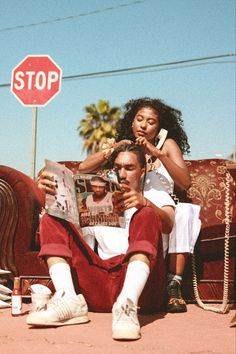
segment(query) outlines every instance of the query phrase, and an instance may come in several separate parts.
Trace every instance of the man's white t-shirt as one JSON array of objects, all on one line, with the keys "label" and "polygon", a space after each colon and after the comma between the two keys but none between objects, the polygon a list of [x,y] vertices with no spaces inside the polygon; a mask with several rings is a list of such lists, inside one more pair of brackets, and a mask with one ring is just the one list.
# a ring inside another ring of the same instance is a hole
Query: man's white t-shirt
[{"label": "man's white t-shirt", "polygon": [[[129,228],[131,218],[134,213],[137,209],[136,208],[132,208],[125,211],[125,227],[123,228],[114,227],[106,226],[98,226],[86,227],[82,228],[83,237],[93,250],[95,243],[96,238],[98,245],[98,255],[103,259],[107,259],[120,254],[125,254],[128,248]],[[175,207],[174,201],[166,192],[162,191],[150,190],[152,191],[145,191],[144,196],[154,204],[160,208],[164,206],[171,206]]]}]

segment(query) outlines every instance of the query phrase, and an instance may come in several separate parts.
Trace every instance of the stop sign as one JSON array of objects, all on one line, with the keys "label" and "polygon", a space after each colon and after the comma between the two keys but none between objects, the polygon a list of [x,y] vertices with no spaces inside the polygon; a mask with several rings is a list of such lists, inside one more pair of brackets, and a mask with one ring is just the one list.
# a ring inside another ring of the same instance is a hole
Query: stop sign
[{"label": "stop sign", "polygon": [[56,64],[50,56],[46,55],[28,55],[12,70],[11,91],[21,103],[22,105],[27,106],[44,106],[48,103],[60,92],[62,71],[60,67]]}]

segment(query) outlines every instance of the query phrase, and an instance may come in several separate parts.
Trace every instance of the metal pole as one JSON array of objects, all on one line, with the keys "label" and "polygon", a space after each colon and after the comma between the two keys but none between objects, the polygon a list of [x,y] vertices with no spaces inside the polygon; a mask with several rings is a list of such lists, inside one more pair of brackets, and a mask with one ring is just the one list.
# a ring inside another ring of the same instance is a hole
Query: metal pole
[{"label": "metal pole", "polygon": [[32,154],[31,171],[31,175],[32,179],[35,179],[36,161],[36,146],[37,128],[37,107],[32,107]]},{"label": "metal pole", "polygon": [[233,148],[233,155],[232,153],[233,157],[233,161],[236,162],[236,144]]}]

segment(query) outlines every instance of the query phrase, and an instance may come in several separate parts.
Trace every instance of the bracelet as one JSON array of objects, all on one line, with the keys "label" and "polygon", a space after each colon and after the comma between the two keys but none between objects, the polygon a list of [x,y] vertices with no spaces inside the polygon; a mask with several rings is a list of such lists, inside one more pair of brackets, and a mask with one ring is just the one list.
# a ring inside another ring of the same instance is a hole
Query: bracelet
[{"label": "bracelet", "polygon": [[102,144],[101,150],[103,151],[114,147],[115,143],[115,139],[113,138],[108,138],[106,142]]},{"label": "bracelet", "polygon": [[104,160],[108,160],[114,150],[115,139],[113,138],[109,139],[107,139],[106,143],[103,143],[102,146],[103,158]]},{"label": "bracelet", "polygon": [[145,201],[145,205],[142,206],[145,207],[147,206],[147,198],[144,197]]},{"label": "bracelet", "polygon": [[106,160],[108,160],[114,150],[114,148],[106,148],[108,149],[104,149],[103,152],[103,158]]}]

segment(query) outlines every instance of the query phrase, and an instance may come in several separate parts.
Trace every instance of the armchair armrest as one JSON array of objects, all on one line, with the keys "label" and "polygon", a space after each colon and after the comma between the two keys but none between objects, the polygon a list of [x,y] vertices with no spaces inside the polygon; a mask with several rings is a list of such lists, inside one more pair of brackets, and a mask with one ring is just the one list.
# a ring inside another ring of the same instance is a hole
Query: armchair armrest
[{"label": "armchair armrest", "polygon": [[23,275],[29,267],[29,262],[33,262],[30,266],[33,270],[35,266],[40,268],[43,266],[35,263],[39,262],[36,256],[34,262],[32,258],[27,256],[32,252],[37,252],[35,237],[37,228],[39,223],[39,215],[45,199],[44,195],[37,186],[35,181],[23,173],[7,166],[0,165],[0,266],[1,268],[10,270],[14,275]]}]

